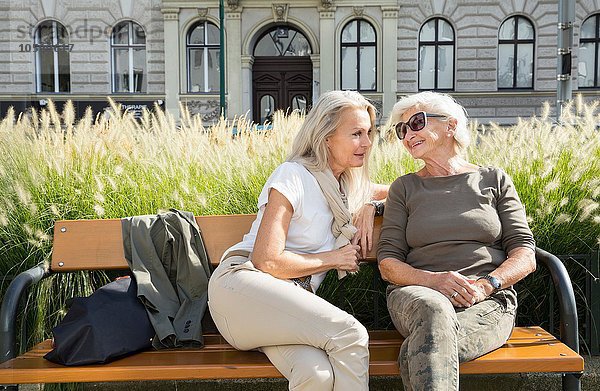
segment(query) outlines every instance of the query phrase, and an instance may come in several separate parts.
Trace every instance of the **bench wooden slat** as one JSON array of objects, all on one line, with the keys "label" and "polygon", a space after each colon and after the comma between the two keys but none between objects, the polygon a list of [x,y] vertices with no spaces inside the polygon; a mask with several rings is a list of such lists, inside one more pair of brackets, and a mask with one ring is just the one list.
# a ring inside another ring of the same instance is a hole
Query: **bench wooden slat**
[{"label": "bench wooden slat", "polygon": [[[80,367],[66,367],[52,363],[42,358],[51,347],[49,339],[38,345],[24,355],[0,365],[0,384],[24,383],[92,382],[150,380],[190,380],[197,379],[281,377],[280,373],[273,367],[264,354],[257,352],[239,352],[225,342],[220,335],[206,336],[204,349],[187,350],[147,351],[103,365],[91,365]],[[537,372],[582,372],[584,367],[582,358],[547,332],[538,327],[519,327],[514,329],[509,341],[501,348],[470,362],[461,364],[460,369],[461,374],[487,374]],[[403,338],[395,331],[371,331],[370,336],[370,375],[398,375],[397,357]]]},{"label": "bench wooden slat", "polygon": [[460,373],[465,374],[490,374],[536,372],[551,372],[555,373],[582,372],[584,368],[584,361],[582,357],[540,327],[515,327],[508,342],[500,348],[472,361],[460,364]]},{"label": "bench wooden slat", "polygon": [[121,234],[121,219],[108,219],[106,220],[93,220],[59,221],[55,222],[53,245],[53,249],[51,269],[55,272],[81,270],[122,269],[128,267],[123,250],[123,242]]},{"label": "bench wooden slat", "polygon": [[[104,220],[77,220],[59,221],[55,222],[52,262],[52,268],[54,272],[81,270],[128,269],[127,262],[124,257],[121,224],[121,219],[106,219]],[[218,264],[221,256],[225,250],[242,239],[243,235],[248,232],[256,215],[228,215],[226,216],[198,216],[196,220],[201,230],[207,252],[210,262],[214,265]]]},{"label": "bench wooden slat", "polygon": [[[106,219],[102,220],[73,220],[59,221],[55,222],[53,249],[51,269],[55,272],[65,272],[81,270],[127,269],[128,267],[123,251],[121,227],[121,219]],[[238,243],[249,230],[256,216],[252,214],[245,214],[241,215],[231,215],[197,216],[196,220],[201,230],[208,256],[211,263],[217,266],[224,251],[234,244]],[[380,222],[374,228],[374,244],[379,240]],[[375,248],[369,253],[368,260],[375,261]]]}]

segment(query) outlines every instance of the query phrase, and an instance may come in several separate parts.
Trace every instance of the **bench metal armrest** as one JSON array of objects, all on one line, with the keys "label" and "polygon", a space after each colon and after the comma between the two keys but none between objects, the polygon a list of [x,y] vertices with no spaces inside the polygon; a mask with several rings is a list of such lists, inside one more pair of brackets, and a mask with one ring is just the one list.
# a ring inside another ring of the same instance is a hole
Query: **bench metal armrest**
[{"label": "bench metal armrest", "polygon": [[570,278],[564,265],[558,257],[540,248],[536,248],[536,262],[544,265],[549,269],[558,298],[559,303],[560,325],[560,340],[568,346],[575,352],[579,353],[579,340],[577,311],[574,293]]},{"label": "bench metal armrest", "polygon": [[17,356],[16,337],[16,326],[18,306],[22,296],[28,287],[38,282],[50,274],[49,268],[42,263],[32,268],[21,273],[15,277],[9,286],[3,299],[0,311],[0,364]]}]

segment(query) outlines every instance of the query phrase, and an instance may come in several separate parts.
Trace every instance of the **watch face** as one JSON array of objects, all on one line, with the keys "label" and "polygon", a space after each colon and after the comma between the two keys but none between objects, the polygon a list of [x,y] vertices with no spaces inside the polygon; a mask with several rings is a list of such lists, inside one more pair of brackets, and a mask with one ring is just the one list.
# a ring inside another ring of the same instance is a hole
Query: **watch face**
[{"label": "watch face", "polygon": [[492,276],[488,276],[488,280],[494,288],[495,290],[500,289],[501,285],[499,280],[496,278]]},{"label": "watch face", "polygon": [[501,289],[501,284],[500,280],[493,276],[489,275],[485,275],[485,276],[478,278],[487,280],[494,289],[494,291]]}]

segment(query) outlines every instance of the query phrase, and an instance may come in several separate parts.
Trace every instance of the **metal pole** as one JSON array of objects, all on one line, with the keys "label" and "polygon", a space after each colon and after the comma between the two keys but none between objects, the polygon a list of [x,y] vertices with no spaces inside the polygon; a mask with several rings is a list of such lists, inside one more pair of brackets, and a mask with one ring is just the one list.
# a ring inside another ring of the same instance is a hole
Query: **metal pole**
[{"label": "metal pole", "polygon": [[219,5],[220,32],[220,51],[219,55],[220,93],[220,105],[221,115],[226,118],[225,86],[225,44],[224,46],[225,37],[224,30],[225,32],[224,19],[224,4],[223,0],[219,0]]},{"label": "metal pole", "polygon": [[572,61],[573,33],[575,10],[575,0],[558,0],[558,20],[557,53],[558,57],[557,62],[557,100],[556,111],[557,121],[561,121],[563,107],[565,103],[572,99],[572,86],[571,77],[572,71],[571,67]]}]

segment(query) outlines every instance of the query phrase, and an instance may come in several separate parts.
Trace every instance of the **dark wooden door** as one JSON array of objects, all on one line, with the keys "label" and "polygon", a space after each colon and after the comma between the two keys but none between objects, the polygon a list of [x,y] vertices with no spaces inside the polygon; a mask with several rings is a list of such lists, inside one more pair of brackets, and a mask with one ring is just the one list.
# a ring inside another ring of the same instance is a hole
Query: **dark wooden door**
[{"label": "dark wooden door", "polygon": [[289,112],[295,109],[305,110],[309,109],[312,99],[312,63],[309,57],[279,56],[277,57],[255,57],[253,68],[253,120],[257,123],[263,123],[271,120],[271,116],[275,110],[282,110]]}]

